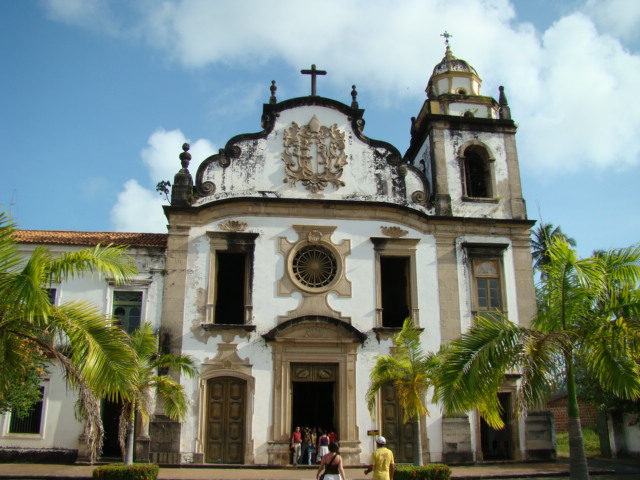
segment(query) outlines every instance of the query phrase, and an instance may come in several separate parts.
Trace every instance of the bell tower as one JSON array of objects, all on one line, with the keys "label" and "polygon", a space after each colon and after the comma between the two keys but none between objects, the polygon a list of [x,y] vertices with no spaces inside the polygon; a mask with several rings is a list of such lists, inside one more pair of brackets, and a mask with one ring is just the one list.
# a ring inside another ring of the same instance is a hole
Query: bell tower
[{"label": "bell tower", "polygon": [[405,155],[405,161],[417,167],[425,173],[432,193],[431,200],[438,216],[477,217],[526,220],[526,208],[522,193],[518,159],[515,141],[516,125],[512,120],[504,89],[500,87],[499,101],[480,93],[482,81],[475,69],[467,62],[454,56],[449,43],[450,34],[445,31],[445,54],[442,60],[435,66],[425,89],[427,97],[417,117],[412,118],[410,145]]}]

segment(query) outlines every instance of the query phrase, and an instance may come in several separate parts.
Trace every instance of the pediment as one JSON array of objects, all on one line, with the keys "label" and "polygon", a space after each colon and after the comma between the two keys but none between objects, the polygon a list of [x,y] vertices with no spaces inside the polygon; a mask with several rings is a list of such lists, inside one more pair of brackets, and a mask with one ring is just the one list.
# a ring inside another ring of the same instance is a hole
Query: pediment
[{"label": "pediment", "polygon": [[328,317],[302,317],[284,322],[262,336],[267,341],[289,341],[317,343],[329,342],[336,343],[363,343],[367,336],[346,322]]}]

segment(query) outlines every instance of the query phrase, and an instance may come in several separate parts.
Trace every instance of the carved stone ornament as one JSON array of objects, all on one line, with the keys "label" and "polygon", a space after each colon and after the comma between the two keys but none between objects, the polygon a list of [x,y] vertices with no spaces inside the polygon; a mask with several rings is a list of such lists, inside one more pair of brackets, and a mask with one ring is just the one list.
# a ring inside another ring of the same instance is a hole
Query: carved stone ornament
[{"label": "carved stone ornament", "polygon": [[426,192],[420,191],[419,190],[414,192],[413,193],[411,197],[411,198],[413,202],[418,204],[423,205],[426,203],[427,197],[425,193]]},{"label": "carved stone ornament", "polygon": [[322,239],[322,233],[317,230],[313,230],[308,233],[308,234],[307,238],[310,243],[314,244],[319,243]]},{"label": "carved stone ornament", "polygon": [[299,126],[296,122],[292,122],[291,126],[284,131],[284,151],[282,155],[287,176],[284,180],[285,183],[289,182],[294,187],[299,180],[308,190],[314,193],[322,191],[330,182],[336,189],[346,184],[340,178],[343,172],[343,168],[347,163],[345,151],[345,132],[341,132],[336,123],[330,127],[322,126],[314,114],[308,125]]},{"label": "carved stone ornament", "polygon": [[219,224],[219,228],[226,231],[237,232],[241,232],[246,230],[247,224],[246,222],[242,222],[235,220],[228,220]]},{"label": "carved stone ornament", "polygon": [[394,238],[398,238],[406,236],[408,233],[408,231],[396,226],[381,226],[381,230],[383,234],[389,237]]}]

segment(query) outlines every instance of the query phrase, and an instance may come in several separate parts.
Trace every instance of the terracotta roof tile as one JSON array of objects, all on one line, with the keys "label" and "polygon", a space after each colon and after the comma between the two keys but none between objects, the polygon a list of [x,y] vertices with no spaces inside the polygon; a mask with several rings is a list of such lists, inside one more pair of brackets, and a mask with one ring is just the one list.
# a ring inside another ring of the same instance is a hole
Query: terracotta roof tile
[{"label": "terracotta roof tile", "polygon": [[100,244],[105,246],[110,244],[137,247],[157,247],[166,248],[168,234],[127,232],[95,232],[73,231],[35,230],[16,230],[14,234],[15,240],[19,243],[93,246]]}]

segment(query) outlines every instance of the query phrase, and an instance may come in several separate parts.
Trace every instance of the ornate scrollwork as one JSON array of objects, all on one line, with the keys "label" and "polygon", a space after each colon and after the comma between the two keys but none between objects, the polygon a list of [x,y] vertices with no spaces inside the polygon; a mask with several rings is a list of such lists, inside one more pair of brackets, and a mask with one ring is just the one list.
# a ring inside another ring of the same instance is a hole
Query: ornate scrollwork
[{"label": "ornate scrollwork", "polygon": [[400,177],[406,177],[408,170],[406,166],[407,165],[401,165],[397,167],[397,172]]},{"label": "ornate scrollwork", "polygon": [[330,127],[322,126],[314,114],[308,125],[299,126],[296,122],[292,122],[291,126],[284,131],[284,151],[282,155],[287,176],[283,181],[294,186],[299,181],[309,190],[314,193],[322,191],[330,182],[336,189],[346,184],[340,178],[343,172],[343,168],[347,163],[345,151],[345,133],[339,130],[336,123]]},{"label": "ornate scrollwork", "polygon": [[224,150],[225,153],[228,157],[233,158],[239,158],[241,154],[241,148],[237,145],[232,145]]},{"label": "ornate scrollwork", "polygon": [[238,232],[245,231],[248,223],[235,220],[228,220],[219,224],[220,229],[227,231],[231,231]]},{"label": "ornate scrollwork", "polygon": [[413,192],[411,196],[412,201],[417,204],[424,205],[426,202],[427,198],[425,192],[423,191],[418,190],[418,191]]},{"label": "ornate scrollwork", "polygon": [[400,228],[401,227],[395,226],[381,226],[381,230],[383,234],[389,237],[394,238],[398,238],[406,236],[408,233],[408,231]]},{"label": "ornate scrollwork", "polygon": [[201,191],[204,196],[210,195],[214,194],[216,190],[216,186],[213,182],[207,181],[203,182],[200,188]]},{"label": "ornate scrollwork", "polygon": [[231,161],[226,155],[221,155],[218,161],[219,165],[223,168],[227,168],[230,165]]}]

